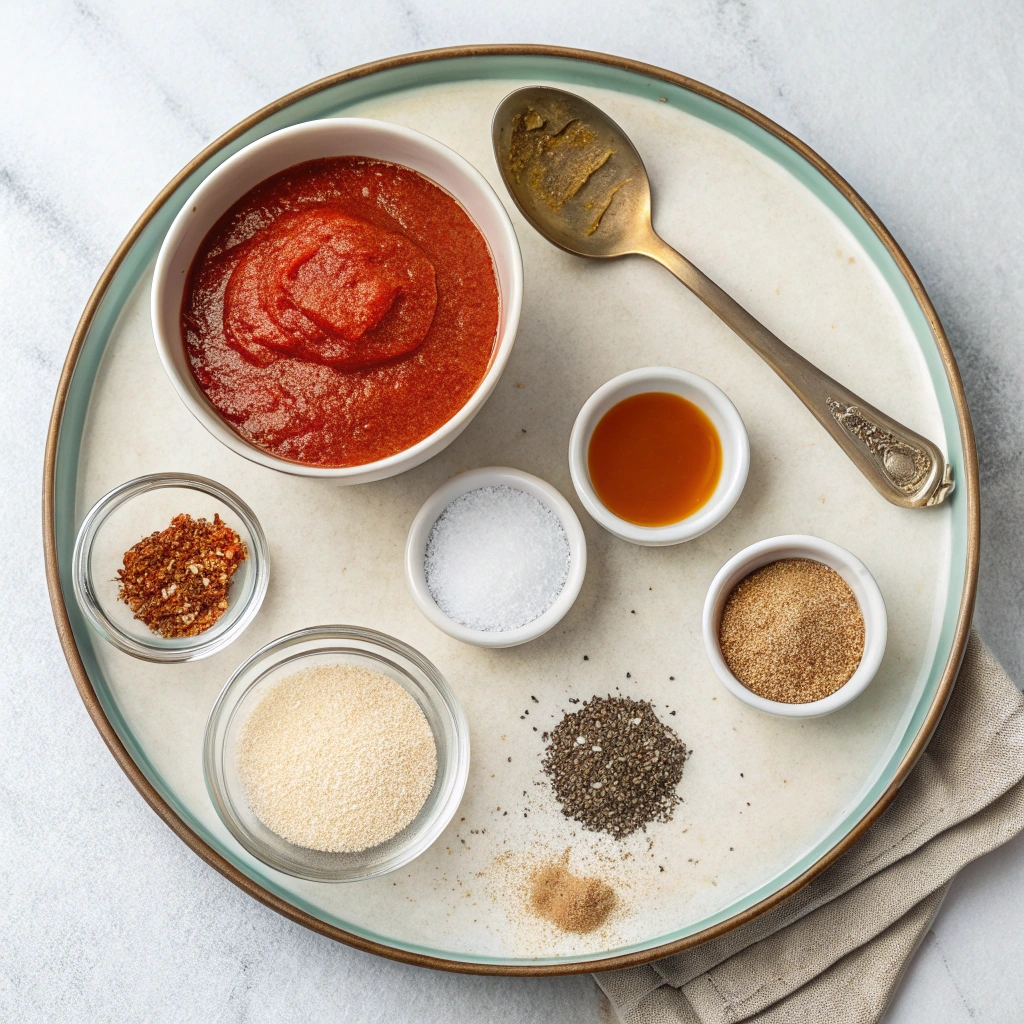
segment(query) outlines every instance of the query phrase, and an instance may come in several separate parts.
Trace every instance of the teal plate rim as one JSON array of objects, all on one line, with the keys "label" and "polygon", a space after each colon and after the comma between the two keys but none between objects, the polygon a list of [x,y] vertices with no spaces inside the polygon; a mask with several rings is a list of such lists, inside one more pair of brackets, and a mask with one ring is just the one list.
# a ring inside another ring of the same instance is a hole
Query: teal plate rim
[{"label": "teal plate rim", "polygon": [[[83,702],[116,761],[148,803],[185,844],[244,891],[286,917],[348,945],[414,965],[469,973],[515,975],[558,975],[637,966],[714,938],[755,918],[799,890],[849,848],[886,808],[927,744],[948,701],[968,640],[976,592],[980,536],[980,504],[975,439],[958,368],[939,319],[916,273],[881,221],[840,175],[799,139],[750,107],[702,83],[641,62],[588,51],[538,45],[456,47],[412,53],[366,64],[314,82],[264,107],[210,144],[161,191],[129,232],[100,277],[77,326],[58,384],[46,445],[43,488],[43,530],[47,580],[58,635]],[[331,115],[377,96],[426,85],[477,79],[535,79],[607,88],[668,103],[740,137],[783,167],[823,202],[856,237],[883,276],[908,319],[921,348],[939,402],[949,462],[953,465],[958,485],[949,501],[953,522],[949,591],[935,656],[919,701],[876,781],[845,817],[804,856],[763,886],[706,919],[674,933],[631,946],[582,956],[520,959],[468,955],[397,942],[336,919],[286,891],[194,819],[156,772],[119,712],[92,651],[88,626],[74,598],[70,575],[75,526],[75,496],[82,429],[98,365],[118,314],[157,250],[169,224],[200,182],[230,155],[261,136],[291,124]]]}]

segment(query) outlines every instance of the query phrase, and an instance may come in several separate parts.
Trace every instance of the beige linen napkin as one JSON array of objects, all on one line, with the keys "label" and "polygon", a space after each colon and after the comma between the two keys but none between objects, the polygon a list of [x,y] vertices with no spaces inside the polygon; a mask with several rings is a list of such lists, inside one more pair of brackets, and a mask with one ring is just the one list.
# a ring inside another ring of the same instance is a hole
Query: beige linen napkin
[{"label": "beige linen napkin", "polygon": [[622,1024],[816,1024],[841,1020],[846,1024],[870,1024],[880,1018],[909,960],[933,920],[952,878],[963,866],[1024,830],[1024,699],[973,631],[953,693],[935,736],[888,809],[849,852],[793,897],[749,924],[712,941],[647,966],[594,975]]}]

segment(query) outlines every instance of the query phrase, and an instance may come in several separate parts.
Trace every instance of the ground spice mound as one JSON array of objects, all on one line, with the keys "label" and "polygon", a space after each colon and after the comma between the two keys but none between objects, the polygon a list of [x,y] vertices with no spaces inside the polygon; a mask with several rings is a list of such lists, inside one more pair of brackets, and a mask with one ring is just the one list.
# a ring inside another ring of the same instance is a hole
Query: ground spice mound
[{"label": "ground spice mound", "polygon": [[719,631],[720,646],[725,663],[740,682],[757,695],[781,703],[806,703],[824,698],[837,691],[852,677],[862,659],[865,640],[864,619],[854,594],[842,577],[830,567],[810,559],[781,559],[751,573],[736,586],[727,599]]},{"label": "ground spice mound", "polygon": [[422,710],[406,689],[381,672],[350,664],[329,664],[306,669],[279,680],[262,696],[242,728],[237,745],[237,767],[251,809],[261,822],[281,837],[296,845],[325,852],[359,852],[393,838],[415,818],[433,788],[438,758],[433,733]]},{"label": "ground spice mound", "polygon": [[543,865],[537,868],[530,879],[530,905],[534,912],[564,931],[582,934],[593,931],[601,926],[616,907],[618,900],[615,890],[600,878],[575,876],[562,862]]},{"label": "ground spice mound", "polygon": [[619,840],[645,827],[650,822],[669,820],[680,799],[676,792],[688,752],[674,731],[659,720],[650,702],[610,696],[594,697],[582,705],[580,710],[566,715],[553,729],[541,768],[550,779],[563,814],[578,821],[586,830],[605,831]]},{"label": "ground spice mound", "polygon": [[212,523],[203,518],[197,520],[185,513],[174,516],[168,529],[152,533],[124,553],[122,569],[118,570],[119,599],[127,604],[137,619],[165,638],[179,638],[199,635],[213,626],[228,608],[228,593],[234,573],[247,556],[246,546],[237,533],[215,515]]}]

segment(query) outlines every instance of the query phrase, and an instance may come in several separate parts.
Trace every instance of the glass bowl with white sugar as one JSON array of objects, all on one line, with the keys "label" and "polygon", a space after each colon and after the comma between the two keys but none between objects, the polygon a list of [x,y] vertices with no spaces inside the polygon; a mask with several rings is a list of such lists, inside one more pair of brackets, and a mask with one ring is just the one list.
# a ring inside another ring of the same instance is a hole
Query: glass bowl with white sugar
[{"label": "glass bowl with white sugar", "polygon": [[469,733],[465,716],[447,681],[430,661],[403,642],[373,630],[352,626],[319,626],[286,635],[261,649],[236,670],[219,696],[208,721],[204,746],[204,771],[209,795],[224,825],[247,852],[269,866],[290,875],[316,881],[359,881],[397,870],[426,850],[438,837],[456,812],[465,788],[469,765]]},{"label": "glass bowl with white sugar", "polygon": [[437,627],[461,642],[492,648],[512,647],[536,639],[562,620],[577,598],[586,572],[586,541],[578,518],[566,499],[550,484],[530,474],[510,468],[490,467],[465,472],[448,481],[424,502],[410,529],[406,547],[406,578],[412,596],[423,614]]}]

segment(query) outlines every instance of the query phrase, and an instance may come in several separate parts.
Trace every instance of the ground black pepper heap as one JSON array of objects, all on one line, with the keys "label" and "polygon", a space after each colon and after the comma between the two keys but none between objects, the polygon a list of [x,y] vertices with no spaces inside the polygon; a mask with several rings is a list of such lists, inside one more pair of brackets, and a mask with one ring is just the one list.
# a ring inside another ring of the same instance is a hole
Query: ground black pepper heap
[{"label": "ground black pepper heap", "polygon": [[688,752],[674,731],[660,721],[649,702],[608,695],[605,699],[595,696],[578,711],[566,715],[552,731],[542,767],[550,779],[564,815],[580,822],[585,829],[605,831],[620,840],[654,821],[668,821],[680,799],[676,793]]}]

